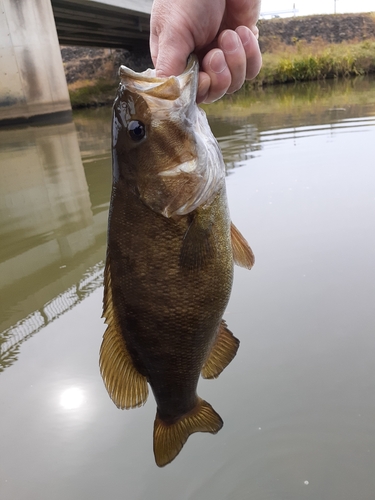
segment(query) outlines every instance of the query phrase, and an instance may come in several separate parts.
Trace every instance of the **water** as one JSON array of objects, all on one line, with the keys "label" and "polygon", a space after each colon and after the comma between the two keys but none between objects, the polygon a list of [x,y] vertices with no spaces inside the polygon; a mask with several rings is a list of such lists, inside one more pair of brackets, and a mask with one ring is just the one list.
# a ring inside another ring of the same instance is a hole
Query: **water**
[{"label": "water", "polygon": [[226,422],[217,436],[193,434],[177,459],[163,470],[155,467],[152,451],[152,434],[155,406],[152,396],[141,410],[118,411],[107,395],[98,370],[98,352],[104,330],[101,314],[102,278],[110,188],[109,109],[76,112],[74,124],[0,131],[0,346],[2,351],[0,381],[0,496],[2,500],[118,499],[241,500],[372,500],[375,489],[375,307],[375,230],[375,80],[367,80],[279,87],[252,94],[249,99],[231,98],[206,108],[228,165],[227,186],[232,219],[251,244],[257,259],[252,272],[237,268],[231,300],[225,316],[230,328],[242,342],[237,357],[216,381],[200,381],[199,394],[212,404]]}]

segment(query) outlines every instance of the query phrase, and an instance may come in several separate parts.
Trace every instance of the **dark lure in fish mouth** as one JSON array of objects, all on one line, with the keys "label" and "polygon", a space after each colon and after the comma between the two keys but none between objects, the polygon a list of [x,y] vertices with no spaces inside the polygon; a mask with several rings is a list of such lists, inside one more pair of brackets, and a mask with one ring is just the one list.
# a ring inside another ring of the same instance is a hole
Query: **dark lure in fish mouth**
[{"label": "dark lure in fish mouth", "polygon": [[104,279],[103,316],[107,324],[100,352],[100,369],[107,390],[114,403],[121,409],[141,406],[147,401],[149,385],[158,404],[154,427],[154,454],[157,465],[163,467],[175,458],[190,435],[196,432],[217,433],[223,425],[222,419],[207,402],[199,398],[196,391],[199,377],[216,378],[236,355],[239,344],[222,318],[231,292],[234,263],[250,269],[254,262],[254,256],[246,241],[230,220],[225,189],[225,167],[219,147],[210,129],[204,113],[195,103],[199,62],[192,56],[183,74],[177,77],[157,78],[153,69],[139,74],[125,67],[120,68],[121,82],[114,104],[112,132],[113,160],[113,182],[109,216],[107,255]]}]

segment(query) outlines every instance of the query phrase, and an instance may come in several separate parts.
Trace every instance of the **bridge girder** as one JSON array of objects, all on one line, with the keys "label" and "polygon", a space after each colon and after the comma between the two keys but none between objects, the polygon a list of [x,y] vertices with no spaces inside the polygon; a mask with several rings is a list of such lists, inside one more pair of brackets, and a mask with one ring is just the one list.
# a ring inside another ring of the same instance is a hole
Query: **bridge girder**
[{"label": "bridge girder", "polygon": [[[117,1],[117,5],[93,1],[81,0],[51,0],[60,45],[77,45],[113,48],[124,48],[136,52],[145,52],[148,48],[150,28],[150,13],[146,11],[151,9],[152,2],[143,1],[138,8],[138,2],[132,2],[128,1],[122,2]],[[119,7],[120,2],[124,7]],[[128,8],[132,3],[132,9]]]}]

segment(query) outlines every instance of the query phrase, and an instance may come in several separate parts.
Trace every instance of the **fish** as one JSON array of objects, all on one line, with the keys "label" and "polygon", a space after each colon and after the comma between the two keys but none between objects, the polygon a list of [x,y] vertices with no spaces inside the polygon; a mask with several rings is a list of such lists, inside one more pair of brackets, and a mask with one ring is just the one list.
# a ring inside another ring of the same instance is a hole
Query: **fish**
[{"label": "fish", "polygon": [[156,401],[157,409],[154,425],[153,447],[156,464],[161,468],[174,460],[191,434],[198,432],[217,433],[223,426],[222,419],[212,406],[197,395],[197,386],[200,375],[208,379],[217,378],[236,355],[239,344],[223,319],[232,288],[234,263],[249,269],[254,265],[254,254],[245,239],[231,221],[227,201],[225,181],[225,165],[220,148],[210,128],[204,111],[196,104],[199,64],[196,56],[191,56],[182,75],[165,78],[156,77],[153,69],[138,73],[124,66],[119,67],[121,80],[113,107],[112,132],[112,189],[108,222],[107,251],[104,278],[103,316],[107,325],[100,349],[99,366],[104,383],[110,397],[119,409],[140,407],[146,402],[150,386]]}]

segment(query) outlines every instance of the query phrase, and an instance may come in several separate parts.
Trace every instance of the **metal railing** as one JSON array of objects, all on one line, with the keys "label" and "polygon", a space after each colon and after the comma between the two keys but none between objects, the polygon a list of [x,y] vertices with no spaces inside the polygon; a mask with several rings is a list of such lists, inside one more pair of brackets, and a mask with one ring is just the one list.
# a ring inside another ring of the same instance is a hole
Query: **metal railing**
[{"label": "metal railing", "polygon": [[263,18],[272,18],[281,17],[282,15],[291,14],[294,16],[300,11],[294,7],[292,8],[294,9],[286,10],[279,10],[262,12],[260,13],[260,17]]}]

